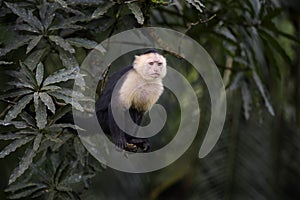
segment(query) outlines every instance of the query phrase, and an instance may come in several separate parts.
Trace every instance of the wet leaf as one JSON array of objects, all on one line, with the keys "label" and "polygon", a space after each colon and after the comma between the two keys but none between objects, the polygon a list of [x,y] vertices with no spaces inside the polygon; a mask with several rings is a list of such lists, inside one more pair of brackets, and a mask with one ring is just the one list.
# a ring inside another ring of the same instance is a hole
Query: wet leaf
[{"label": "wet leaf", "polygon": [[33,97],[34,96],[30,94],[28,95],[27,95],[22,98],[10,109],[6,115],[4,120],[6,121],[10,121],[18,116],[18,114],[20,114],[23,109],[29,104]]},{"label": "wet leaf", "polygon": [[83,167],[85,164],[86,155],[86,151],[79,138],[77,136],[74,140],[74,148],[77,155],[77,157]]},{"label": "wet leaf", "polygon": [[204,4],[202,4],[200,0],[185,0],[185,1],[195,7],[198,11],[202,13],[203,12],[203,8],[205,8]]},{"label": "wet leaf", "polygon": [[62,37],[54,35],[50,35],[49,38],[51,40],[57,45],[61,47],[66,51],[70,52],[71,53],[75,53],[75,49],[65,40]]},{"label": "wet leaf", "polygon": [[70,104],[76,109],[83,112],[84,110],[82,106],[77,102],[70,97],[56,92],[53,92],[49,93],[49,94],[57,98],[58,99],[60,99],[64,101],[65,103]]},{"label": "wet leaf", "polygon": [[40,36],[37,36],[31,40],[27,47],[26,54],[28,54],[39,42],[43,36],[42,35],[38,35]]},{"label": "wet leaf", "polygon": [[45,80],[43,84],[43,86],[45,86],[56,83],[68,81],[68,80],[73,79],[75,78],[78,71],[78,68],[69,68],[67,69],[62,69],[58,71],[57,71],[51,75],[48,76]]},{"label": "wet leaf", "polygon": [[11,51],[19,48],[20,47],[21,47],[28,43],[32,38],[32,36],[19,36],[21,37],[14,38],[14,42],[12,42],[5,46],[5,48],[0,48],[0,56],[4,56],[5,55]]},{"label": "wet leaf", "polygon": [[7,133],[5,134],[0,134],[0,140],[13,140],[22,138],[23,136],[13,133]]},{"label": "wet leaf", "polygon": [[252,99],[249,88],[248,87],[247,83],[243,81],[241,85],[241,89],[243,102],[244,115],[246,120],[248,120],[250,116],[251,107],[252,103]]},{"label": "wet leaf", "polygon": [[272,104],[270,102],[269,98],[267,97],[267,93],[264,88],[263,84],[260,78],[256,72],[254,70],[252,73],[252,76],[258,88],[258,89],[262,96],[264,100],[265,104],[266,107],[271,115],[274,116],[275,114]]},{"label": "wet leaf", "polygon": [[51,97],[51,95],[50,97],[47,93],[43,92],[41,93],[39,93],[40,98],[42,101],[52,113],[55,113],[55,105]]},{"label": "wet leaf", "polygon": [[44,65],[40,62],[37,66],[36,73],[36,78],[35,76],[37,83],[37,85],[40,86],[43,80],[44,74]]},{"label": "wet leaf", "polygon": [[31,147],[28,147],[18,166],[14,169],[9,179],[9,184],[11,184],[16,181],[17,178],[19,177],[28,169],[32,162],[34,157],[35,157],[36,153]]},{"label": "wet leaf", "polygon": [[20,97],[26,94],[32,93],[33,91],[29,89],[23,88],[24,89],[19,89],[9,92],[8,92],[4,94],[0,95],[0,99],[10,98],[19,96]]},{"label": "wet leaf", "polygon": [[0,158],[3,158],[13,152],[18,148],[26,144],[32,140],[33,140],[34,137],[23,137],[25,138],[18,139],[12,142],[7,146],[0,152]]},{"label": "wet leaf", "polygon": [[61,62],[62,60],[63,66],[65,66],[67,68],[79,68],[79,66],[74,55],[68,52],[61,49],[59,49],[59,55]]},{"label": "wet leaf", "polygon": [[46,49],[42,49],[34,51],[25,59],[24,63],[30,70],[34,70],[35,69],[37,65],[40,61]]},{"label": "wet leaf", "polygon": [[114,7],[115,2],[109,2],[104,6],[102,5],[100,6],[93,12],[92,17],[94,19],[99,18],[99,17],[104,15],[113,5]]},{"label": "wet leaf", "polygon": [[42,140],[43,134],[39,133],[35,138],[33,145],[33,150],[36,151],[38,150]]},{"label": "wet leaf", "polygon": [[133,13],[139,24],[143,24],[144,22],[144,17],[142,12],[139,6],[138,7],[138,3],[134,2],[133,3],[129,3],[128,6],[132,13]]},{"label": "wet leaf", "polygon": [[72,109],[71,105],[68,105],[61,107],[57,110],[53,116],[51,116],[49,121],[53,124],[54,123],[62,117],[66,115],[66,114],[72,110]]},{"label": "wet leaf", "polygon": [[42,191],[43,193],[46,191],[44,191],[48,186],[44,184],[38,183],[40,184],[34,183],[28,183],[27,185],[23,184],[23,187],[8,196],[9,199],[19,199],[27,197],[31,197],[33,198],[32,194],[39,192],[37,191]]},{"label": "wet leaf", "polygon": [[30,25],[34,25],[35,27],[41,31],[43,30],[43,27],[41,23],[38,19],[38,18],[33,15],[31,11],[28,10],[20,7],[16,4],[5,2],[6,6],[12,10],[12,12],[20,17],[26,22]]},{"label": "wet leaf", "polygon": [[4,126],[8,126],[12,125],[19,129],[27,128],[29,127],[28,124],[23,121],[6,121],[0,120],[0,125]]},{"label": "wet leaf", "polygon": [[43,103],[39,97],[39,95],[36,91],[36,93],[34,93],[34,104],[36,116],[35,117],[37,126],[39,129],[43,129],[46,126],[47,122],[47,116],[46,107],[44,103]]},{"label": "wet leaf", "polygon": [[78,47],[82,47],[87,49],[91,49],[95,48],[98,44],[97,42],[82,38],[70,38],[66,39],[69,43],[73,45]]},{"label": "wet leaf", "polygon": [[20,116],[27,124],[33,126],[31,127],[35,127],[35,121],[33,117],[29,114],[27,112],[23,111],[24,112],[20,113]]}]

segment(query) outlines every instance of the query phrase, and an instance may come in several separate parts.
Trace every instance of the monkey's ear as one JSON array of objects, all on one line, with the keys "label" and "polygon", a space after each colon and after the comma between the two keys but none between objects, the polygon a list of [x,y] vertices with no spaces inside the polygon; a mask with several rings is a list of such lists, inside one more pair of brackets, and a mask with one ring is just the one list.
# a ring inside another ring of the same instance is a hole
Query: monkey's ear
[{"label": "monkey's ear", "polygon": [[141,56],[136,55],[135,54],[135,59],[137,59]]}]

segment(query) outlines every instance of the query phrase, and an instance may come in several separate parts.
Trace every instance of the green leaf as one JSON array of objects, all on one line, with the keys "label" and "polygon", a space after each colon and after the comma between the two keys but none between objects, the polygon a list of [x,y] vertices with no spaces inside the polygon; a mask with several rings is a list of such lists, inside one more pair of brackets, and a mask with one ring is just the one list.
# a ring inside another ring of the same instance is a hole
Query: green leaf
[{"label": "green leaf", "polygon": [[59,55],[61,62],[62,60],[63,66],[65,66],[67,68],[79,68],[79,66],[74,55],[68,52],[63,50],[64,49],[59,48]]},{"label": "green leaf", "polygon": [[105,6],[102,5],[100,6],[93,12],[92,17],[94,19],[100,18],[99,17],[104,15],[113,5],[114,7],[115,2],[108,2]]},{"label": "green leaf", "polygon": [[32,140],[33,140],[34,137],[23,137],[25,138],[18,139],[12,142],[7,146],[0,152],[0,158],[3,158],[13,152],[18,148],[26,144]]},{"label": "green leaf", "polygon": [[50,92],[52,93],[48,93],[52,96],[57,97],[55,98],[60,99],[64,101],[65,103],[70,104],[76,109],[82,112],[84,112],[84,110],[82,106],[80,104],[70,97],[59,93],[57,92]]},{"label": "green leaf", "polygon": [[72,109],[71,105],[65,105],[67,106],[60,107],[53,116],[50,117],[49,121],[52,125],[54,123],[62,117],[66,115],[66,114],[72,110]]},{"label": "green leaf", "polygon": [[36,117],[35,116],[37,126],[39,129],[43,129],[46,126],[47,122],[47,116],[46,107],[44,103],[43,103],[39,97],[39,93],[35,92],[37,93],[34,93],[34,105],[35,109]]},{"label": "green leaf", "polygon": [[33,97],[33,95],[29,94],[31,95],[27,95],[22,98],[10,109],[6,115],[4,120],[6,121],[10,121],[18,116],[18,114],[20,114],[23,109],[29,104]]},{"label": "green leaf", "polygon": [[9,65],[13,64],[13,62],[1,61],[0,60],[0,65]]},{"label": "green leaf", "polygon": [[54,182],[57,186],[62,179],[64,175],[65,176],[68,170],[69,163],[68,165],[66,162],[62,162],[58,167],[55,172],[54,177]]},{"label": "green leaf", "polygon": [[44,67],[42,63],[40,62],[37,66],[36,73],[36,77],[35,75],[36,81],[38,86],[40,86],[43,80],[44,72]]},{"label": "green leaf", "polygon": [[21,31],[25,31],[33,33],[40,33],[40,32],[37,28],[33,27],[28,24],[20,24],[18,25],[17,26],[16,24],[15,29]]},{"label": "green leaf", "polygon": [[85,130],[76,125],[67,123],[63,123],[65,124],[54,124],[48,127],[49,129],[56,128],[71,128],[71,129],[84,131]]},{"label": "green leaf", "polygon": [[93,41],[83,38],[70,38],[66,39],[70,44],[78,47],[82,47],[87,49],[91,49],[95,48],[98,44],[97,42]]},{"label": "green leaf", "polygon": [[279,54],[287,63],[288,64],[292,64],[291,58],[288,56],[286,52],[283,48],[279,43],[277,39],[276,39],[270,34],[266,31],[262,29],[259,29],[259,31],[260,35],[266,39],[268,42],[269,40],[268,44],[274,48]]},{"label": "green leaf", "polygon": [[271,115],[274,116],[275,114],[272,104],[270,102],[268,96],[267,98],[267,93],[264,88],[263,84],[260,78],[256,72],[254,70],[252,73],[252,76],[258,88],[258,89],[262,96],[265,102],[265,105]]},{"label": "green leaf", "polygon": [[31,147],[28,147],[18,166],[14,169],[9,179],[9,184],[11,184],[16,181],[17,178],[19,177],[28,169],[32,162],[34,157],[35,157],[36,153]]},{"label": "green leaf", "polygon": [[195,7],[198,11],[202,13],[203,12],[202,8],[205,8],[204,4],[202,4],[200,0],[185,0],[185,1]]},{"label": "green leaf", "polygon": [[33,126],[31,127],[35,127],[35,121],[33,117],[29,114],[27,112],[23,111],[24,112],[20,113],[20,116],[27,124]]},{"label": "green leaf", "polygon": [[37,36],[31,40],[27,47],[26,52],[27,55],[39,42],[43,36],[44,35],[40,35],[38,36]]},{"label": "green leaf", "polygon": [[0,57],[5,55],[11,51],[19,48],[20,47],[21,47],[29,42],[32,38],[32,36],[20,36],[15,38],[14,37],[14,42],[10,42],[9,44],[4,47],[6,48],[0,48]]},{"label": "green leaf", "polygon": [[57,45],[61,47],[66,51],[70,52],[71,53],[75,53],[75,49],[66,41],[61,37],[59,36],[54,35],[50,35],[49,38],[52,41]]},{"label": "green leaf", "polygon": [[68,80],[76,78],[76,76],[78,72],[78,68],[69,68],[67,69],[62,69],[58,71],[57,71],[51,75],[48,76],[45,80],[43,84],[43,86],[45,86],[56,83],[68,81]]},{"label": "green leaf", "polygon": [[41,93],[39,93],[40,98],[42,101],[52,113],[55,113],[55,106],[53,101],[51,97],[51,95],[50,97],[47,93],[43,92]]},{"label": "green leaf", "polygon": [[77,155],[77,158],[80,162],[83,167],[85,165],[85,161],[87,153],[83,145],[78,137],[75,137],[74,142],[74,148]]},{"label": "green leaf", "polygon": [[28,128],[29,127],[28,124],[23,121],[6,121],[0,120],[0,125],[4,126],[8,126],[12,125],[16,127],[18,129]]},{"label": "green leaf", "polygon": [[29,69],[33,71],[36,67],[37,65],[40,61],[46,49],[46,48],[38,50],[32,52],[25,60],[24,63]]},{"label": "green leaf", "polygon": [[48,186],[44,184],[39,183],[29,183],[25,184],[22,184],[23,187],[18,190],[20,191],[15,191],[14,193],[9,195],[8,198],[11,199],[19,199],[27,197],[26,200],[28,197],[32,197],[33,199],[33,194],[38,192],[41,191],[44,193],[45,193],[44,189],[48,188]]},{"label": "green leaf", "polygon": [[61,88],[61,87],[53,85],[47,85],[49,86],[45,86],[41,88],[41,91],[49,91],[47,90],[51,91],[60,90]]},{"label": "green leaf", "polygon": [[139,6],[138,7],[138,3],[134,2],[133,3],[129,3],[128,6],[132,13],[133,13],[139,24],[143,24],[144,22],[144,17],[142,12]]},{"label": "green leaf", "polygon": [[250,92],[250,91],[246,82],[244,80],[241,85],[241,89],[243,102],[244,115],[246,120],[248,120],[250,116],[251,106],[252,102],[252,98]]},{"label": "green leaf", "polygon": [[37,84],[35,76],[33,73],[24,63],[20,62],[20,66],[21,66],[20,72],[25,75],[28,79],[31,85],[32,84],[33,86],[37,86]]},{"label": "green leaf", "polygon": [[3,99],[16,97],[20,97],[22,96],[33,92],[32,90],[24,88],[25,89],[18,89],[4,94],[0,95],[0,99]]},{"label": "green leaf", "polygon": [[33,150],[36,151],[38,150],[42,140],[43,134],[39,133],[35,138],[33,145]]},{"label": "green leaf", "polygon": [[0,134],[0,140],[13,140],[22,138],[22,136],[14,133],[7,133],[5,134]]},{"label": "green leaf", "polygon": [[40,21],[39,21],[37,17],[36,17],[31,13],[33,12],[26,9],[20,7],[16,4],[5,2],[6,6],[12,10],[12,12],[20,17],[26,22],[30,25],[32,25],[34,26],[41,31],[43,30],[43,26]]}]

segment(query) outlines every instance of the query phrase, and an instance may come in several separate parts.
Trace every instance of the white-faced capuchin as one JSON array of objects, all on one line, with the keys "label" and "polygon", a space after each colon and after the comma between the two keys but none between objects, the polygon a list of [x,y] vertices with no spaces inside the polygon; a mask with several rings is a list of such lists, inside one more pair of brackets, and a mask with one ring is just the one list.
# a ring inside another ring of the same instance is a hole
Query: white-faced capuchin
[{"label": "white-faced capuchin", "polygon": [[[151,148],[147,138],[138,138],[133,136],[137,130],[133,130],[123,131],[117,124],[114,118],[112,110],[113,103],[114,101],[114,109],[118,109],[118,114],[125,123],[127,122],[126,116],[131,116],[132,120],[139,126],[141,123],[145,112],[149,111],[153,105],[157,102],[164,89],[163,86],[162,79],[166,74],[166,59],[155,50],[151,49],[140,55],[136,56],[132,66],[125,67],[108,78],[108,80],[99,99],[96,103],[96,112],[98,120],[100,123],[101,127],[106,134],[111,135],[114,143],[118,148],[133,152],[138,150],[139,147],[143,151],[147,151]],[[118,80],[122,81],[120,86],[116,87]],[[129,111],[129,115],[125,115],[124,113]],[[130,131],[130,135],[125,132]]]}]

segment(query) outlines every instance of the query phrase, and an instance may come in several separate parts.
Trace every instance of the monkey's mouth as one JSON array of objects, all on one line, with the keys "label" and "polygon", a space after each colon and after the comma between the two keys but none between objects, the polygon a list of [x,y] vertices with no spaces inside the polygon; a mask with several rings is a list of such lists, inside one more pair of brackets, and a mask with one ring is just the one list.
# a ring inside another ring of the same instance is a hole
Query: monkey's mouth
[{"label": "monkey's mouth", "polygon": [[154,78],[156,78],[160,76],[160,73],[152,73],[150,76]]}]

